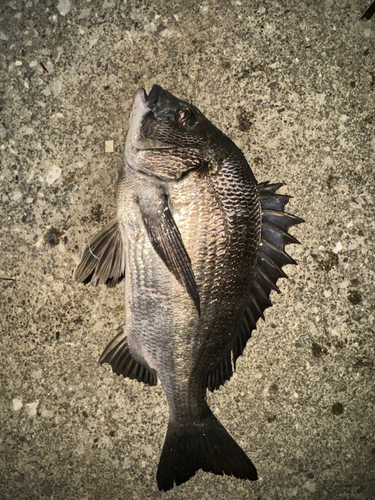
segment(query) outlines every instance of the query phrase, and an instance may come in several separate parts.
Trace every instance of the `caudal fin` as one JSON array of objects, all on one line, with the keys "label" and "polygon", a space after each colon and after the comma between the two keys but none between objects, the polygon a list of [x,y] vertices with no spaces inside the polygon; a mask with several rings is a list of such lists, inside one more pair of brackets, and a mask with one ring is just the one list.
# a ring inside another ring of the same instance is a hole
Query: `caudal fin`
[{"label": "caudal fin", "polygon": [[159,464],[157,475],[158,486],[160,490],[168,490],[173,488],[174,484],[178,485],[183,483],[193,476],[199,469],[219,475],[231,475],[238,478],[252,480],[258,480],[257,471],[251,461],[244,452],[215,417],[209,409],[204,419],[197,424],[186,426],[180,426],[170,421]]}]

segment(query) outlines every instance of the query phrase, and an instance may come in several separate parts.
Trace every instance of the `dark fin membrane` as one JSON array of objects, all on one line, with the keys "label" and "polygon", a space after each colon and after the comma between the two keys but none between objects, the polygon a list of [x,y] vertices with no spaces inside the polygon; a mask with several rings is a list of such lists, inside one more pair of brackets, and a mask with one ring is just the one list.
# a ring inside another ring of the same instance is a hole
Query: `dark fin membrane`
[{"label": "dark fin membrane", "polygon": [[190,258],[186,250],[179,230],[174,220],[168,205],[168,201],[166,196],[162,195],[155,206],[146,204],[140,198],[139,202],[142,215],[148,234],[150,240],[155,250],[168,268],[175,276],[177,280],[185,285],[187,291],[193,300],[200,316],[200,299],[199,294],[191,264]]},{"label": "dark fin membrane", "polygon": [[113,288],[117,284],[125,277],[125,251],[119,226],[118,220],[114,219],[108,224],[95,236],[91,239],[84,249],[82,257],[74,272],[74,279],[78,282],[86,284],[91,282],[95,285],[102,284],[106,284],[109,288]]},{"label": "dark fin membrane", "polygon": [[375,1],[374,1],[365,12],[362,17],[362,19],[364,18],[368,20],[374,15],[375,11]]},{"label": "dark fin membrane", "polygon": [[99,364],[108,363],[112,368],[113,372],[126,378],[126,377],[153,386],[157,385],[157,375],[155,370],[151,369],[145,361],[136,361],[130,352],[127,341],[127,337],[124,332],[122,327],[119,328],[120,333],[108,344],[99,360]]},{"label": "dark fin membrane", "polygon": [[292,243],[296,244],[300,243],[288,233],[289,228],[302,222],[302,219],[284,212],[284,208],[290,198],[289,196],[275,193],[283,184],[271,184],[265,182],[258,184],[262,215],[261,243],[258,252],[257,264],[253,276],[250,300],[236,329],[236,333],[222,355],[219,361],[208,374],[207,381],[207,388],[212,391],[217,389],[223,384],[230,379],[236,366],[236,361],[242,354],[259,318],[264,319],[264,310],[271,306],[270,294],[272,290],[280,292],[277,286],[278,279],[288,277],[281,268],[288,264],[296,264],[295,260],[285,252],[285,246]]},{"label": "dark fin membrane", "polygon": [[252,480],[257,480],[258,476],[254,465],[244,452],[215,417],[208,408],[202,421],[192,425],[180,427],[170,421],[167,432],[157,472],[157,481],[159,489],[165,491],[173,488],[174,484],[179,485],[187,481],[200,469],[219,475],[231,475],[238,478]]}]

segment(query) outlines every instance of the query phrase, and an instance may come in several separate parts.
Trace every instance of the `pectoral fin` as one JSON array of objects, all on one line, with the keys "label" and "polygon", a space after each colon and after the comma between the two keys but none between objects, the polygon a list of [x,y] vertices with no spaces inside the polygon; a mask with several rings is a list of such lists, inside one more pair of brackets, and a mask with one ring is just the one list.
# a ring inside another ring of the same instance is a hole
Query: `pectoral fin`
[{"label": "pectoral fin", "polygon": [[108,287],[112,288],[124,278],[125,272],[125,251],[119,226],[118,220],[114,219],[108,224],[96,235],[91,239],[84,249],[82,257],[74,272],[74,279],[78,282],[86,284],[91,282],[95,285],[100,284],[106,284]]},{"label": "pectoral fin", "polygon": [[193,300],[200,316],[200,297],[192,267],[190,258],[186,250],[179,230],[174,220],[168,205],[168,199],[165,193],[159,192],[152,196],[139,198],[139,204],[144,223],[151,243],[156,252],[161,258],[169,270],[173,273],[177,280],[185,286],[187,291]]}]

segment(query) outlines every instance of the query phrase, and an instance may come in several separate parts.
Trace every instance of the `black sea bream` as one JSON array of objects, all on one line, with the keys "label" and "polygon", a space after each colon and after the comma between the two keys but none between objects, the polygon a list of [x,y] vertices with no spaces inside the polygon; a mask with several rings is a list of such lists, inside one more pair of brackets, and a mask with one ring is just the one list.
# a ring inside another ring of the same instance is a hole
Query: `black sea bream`
[{"label": "black sea bream", "polygon": [[74,275],[76,282],[113,285],[125,279],[125,325],[103,352],[99,362],[110,364],[116,374],[153,385],[160,379],[169,404],[170,419],[157,473],[158,486],[162,491],[187,481],[198,469],[256,481],[258,473],[251,461],[211,412],[206,400],[207,390],[214,391],[231,378],[235,365],[264,310],[271,305],[269,296],[279,278],[286,276],[281,267],[295,262],[285,251],[285,245],[298,242],[286,231],[302,219],[283,212],[289,196],[275,193],[282,184],[258,183],[239,148],[192,105],[180,100],[155,84],[148,95],[140,88],[134,97],[130,124],[125,147],[125,160],[119,174],[117,198],[117,217],[99,232],[86,247]]}]

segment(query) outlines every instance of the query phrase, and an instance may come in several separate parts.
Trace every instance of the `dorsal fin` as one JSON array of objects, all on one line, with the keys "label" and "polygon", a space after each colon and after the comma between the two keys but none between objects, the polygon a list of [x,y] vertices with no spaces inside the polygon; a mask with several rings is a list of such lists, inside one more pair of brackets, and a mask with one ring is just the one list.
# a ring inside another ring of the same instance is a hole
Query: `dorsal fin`
[{"label": "dorsal fin", "polygon": [[236,361],[242,354],[259,318],[264,318],[263,314],[264,310],[272,305],[270,298],[270,290],[275,290],[279,293],[277,282],[279,278],[286,278],[287,276],[281,268],[287,264],[297,264],[285,251],[285,246],[292,243],[300,243],[288,233],[289,228],[302,222],[302,219],[284,212],[284,208],[290,197],[285,195],[275,193],[283,184],[270,184],[266,182],[258,184],[262,216],[261,242],[258,252],[257,264],[252,279],[250,299],[236,327],[236,332],[228,344],[217,363],[208,374],[207,381],[207,387],[212,391],[217,389],[226,381],[230,379],[236,366]]}]

